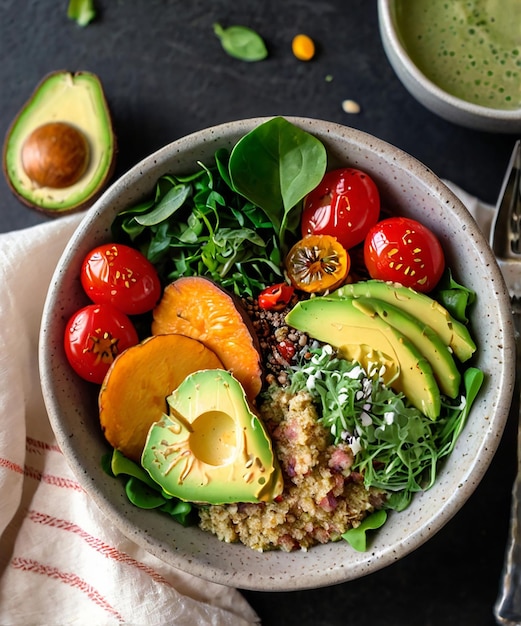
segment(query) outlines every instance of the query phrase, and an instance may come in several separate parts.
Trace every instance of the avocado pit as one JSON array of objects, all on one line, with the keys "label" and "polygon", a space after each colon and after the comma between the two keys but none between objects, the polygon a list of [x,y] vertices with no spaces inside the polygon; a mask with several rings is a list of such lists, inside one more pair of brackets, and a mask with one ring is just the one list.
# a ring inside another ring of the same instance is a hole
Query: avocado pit
[{"label": "avocado pit", "polygon": [[66,188],[79,181],[87,169],[90,153],[88,141],[84,134],[72,125],[64,122],[51,122],[40,126],[30,133],[22,146],[22,164],[27,176],[39,186],[60,189]]},{"label": "avocado pit", "polygon": [[192,432],[190,436],[190,447],[195,457],[207,465],[218,466],[231,462],[235,456],[237,435],[235,422],[231,416],[222,411],[212,410],[203,413],[197,417],[192,426]]}]

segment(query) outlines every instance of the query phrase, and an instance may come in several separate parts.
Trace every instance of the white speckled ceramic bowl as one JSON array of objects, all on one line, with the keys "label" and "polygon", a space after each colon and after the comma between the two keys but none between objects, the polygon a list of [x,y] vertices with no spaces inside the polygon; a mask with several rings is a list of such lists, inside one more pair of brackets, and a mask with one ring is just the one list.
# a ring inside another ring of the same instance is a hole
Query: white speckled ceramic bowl
[{"label": "white speckled ceramic bowl", "polygon": [[429,169],[398,149],[367,134],[340,125],[309,119],[289,118],[321,139],[328,149],[331,166],[343,164],[366,170],[377,182],[384,202],[400,207],[401,213],[418,219],[438,233],[456,275],[479,294],[478,310],[473,319],[473,331],[480,349],[476,362],[486,373],[486,382],[456,447],[431,490],[417,496],[405,512],[390,515],[387,525],[375,535],[367,553],[356,552],[345,542],[318,546],[306,552],[279,552],[259,553],[240,545],[223,543],[195,527],[184,528],[158,513],[137,509],[127,502],[120,482],[105,475],[99,460],[109,449],[99,428],[96,387],[79,379],[69,367],[62,346],[65,323],[71,314],[86,302],[78,277],[82,258],[93,247],[110,239],[110,226],[116,214],[150,194],[161,174],[194,172],[198,160],[208,163],[217,148],[228,147],[263,120],[255,119],[235,122],[204,130],[176,141],[142,161],[108,189],[87,214],[68,245],[58,265],[49,290],[42,321],[40,352],[42,391],[57,440],[81,485],[117,527],[128,537],[173,566],[207,580],[251,590],[293,590],[324,586],[354,579],[391,564],[427,541],[458,511],[476,487],[487,468],[499,442],[506,421],[513,384],[513,338],[508,299],[500,273],[486,241],[462,204]]},{"label": "white speckled ceramic bowl", "polygon": [[403,44],[396,24],[394,0],[378,0],[378,14],[380,33],[384,49],[390,63],[400,80],[408,91],[422,104],[428,109],[443,118],[456,124],[473,129],[491,132],[516,134],[521,132],[521,109],[511,110],[505,110],[485,107],[465,101],[446,92],[426,77],[418,68],[410,58]]}]

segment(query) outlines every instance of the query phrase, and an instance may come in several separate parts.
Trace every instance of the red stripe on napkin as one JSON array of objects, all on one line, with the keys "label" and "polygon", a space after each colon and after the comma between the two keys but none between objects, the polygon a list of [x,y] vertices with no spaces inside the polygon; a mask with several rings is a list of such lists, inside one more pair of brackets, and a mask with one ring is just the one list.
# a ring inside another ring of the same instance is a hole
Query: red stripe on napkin
[{"label": "red stripe on napkin", "polygon": [[84,491],[80,484],[74,480],[42,472],[37,469],[26,465],[23,467],[5,458],[0,458],[0,466],[6,469],[44,483],[49,485],[67,489],[71,489],[80,492]]},{"label": "red stripe on napkin", "polygon": [[81,591],[93,602],[102,608],[108,613],[123,623],[124,619],[97,590],[75,574],[62,571],[57,568],[43,564],[37,561],[30,559],[25,559],[16,557],[11,561],[10,565],[14,568],[25,572],[29,572],[48,577],[61,582]]},{"label": "red stripe on napkin", "polygon": [[52,444],[29,437],[26,437],[26,451],[39,454],[49,451],[58,452],[56,453],[62,454],[61,450],[57,444]]},{"label": "red stripe on napkin", "polygon": [[33,522],[73,533],[85,541],[88,545],[99,553],[118,562],[128,565],[137,569],[151,577],[154,581],[171,587],[170,583],[154,570],[150,567],[134,559],[127,554],[108,544],[102,540],[90,534],[85,530],[73,522],[55,517],[35,510],[29,510],[26,517]]},{"label": "red stripe on napkin", "polygon": [[24,474],[24,468],[18,464],[15,463],[8,459],[2,458],[0,458],[0,467],[1,467],[19,474]]}]

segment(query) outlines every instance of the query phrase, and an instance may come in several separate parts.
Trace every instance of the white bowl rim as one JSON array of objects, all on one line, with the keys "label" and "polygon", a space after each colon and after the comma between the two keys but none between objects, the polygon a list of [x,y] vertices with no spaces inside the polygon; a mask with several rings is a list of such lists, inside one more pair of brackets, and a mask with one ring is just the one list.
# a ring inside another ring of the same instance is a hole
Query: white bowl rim
[{"label": "white bowl rim", "polygon": [[414,80],[433,96],[451,106],[455,109],[464,110],[473,115],[484,118],[492,118],[496,120],[508,122],[509,121],[515,122],[521,120],[521,108],[511,109],[502,109],[482,106],[460,98],[449,93],[430,80],[416,65],[411,59],[400,40],[393,18],[392,9],[393,0],[378,0],[378,9],[382,28],[389,40],[389,44],[403,65],[404,69],[409,75]]}]

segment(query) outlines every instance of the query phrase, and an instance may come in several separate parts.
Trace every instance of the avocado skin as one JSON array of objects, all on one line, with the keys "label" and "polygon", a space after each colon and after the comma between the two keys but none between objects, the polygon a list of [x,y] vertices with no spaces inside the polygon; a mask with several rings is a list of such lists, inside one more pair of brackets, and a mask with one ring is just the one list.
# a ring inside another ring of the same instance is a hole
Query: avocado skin
[{"label": "avocado skin", "polygon": [[[89,207],[101,194],[114,172],[116,163],[117,141],[113,128],[112,118],[100,79],[94,73],[83,71],[73,73],[63,70],[48,73],[36,87],[11,124],[6,134],[3,149],[2,165],[5,178],[12,193],[26,206],[51,217],[79,211]],[[22,147],[25,140],[35,128],[53,121],[62,121],[73,125],[86,136],[91,156],[87,171],[80,181],[66,190],[52,190],[46,187],[38,188],[25,173],[21,164]],[[65,102],[70,103],[76,96],[71,94],[76,94],[82,99],[78,114],[61,104]],[[103,144],[97,143],[95,138],[103,136]],[[103,130],[94,132],[96,125]],[[86,94],[82,94],[82,89],[91,91]],[[84,121],[89,114],[89,123]]]},{"label": "avocado skin", "polygon": [[472,357],[476,350],[476,346],[466,326],[452,317],[448,311],[439,303],[425,294],[420,293],[396,283],[392,283],[378,280],[367,280],[342,286],[327,296],[332,298],[357,297],[375,298],[396,306],[420,319],[434,330],[445,344],[451,348],[458,359],[463,363]]},{"label": "avocado skin", "polygon": [[272,449],[271,441],[260,419],[251,408],[241,385],[228,371],[220,369],[198,371],[188,376],[167,399],[171,415],[165,415],[150,428],[141,461],[143,467],[165,492],[182,500],[203,504],[224,504],[228,503],[270,501],[282,493],[283,483],[281,471]]},{"label": "avocado skin", "polygon": [[352,298],[332,299],[325,297],[318,297],[299,302],[286,316],[286,322],[291,326],[322,342],[328,343],[338,350],[340,354],[349,354],[348,346],[357,345],[367,345],[391,358],[390,350],[395,351],[394,359],[399,363],[400,375],[389,384],[394,390],[403,392],[412,404],[433,421],[439,417],[441,408],[440,391],[429,362],[406,336],[378,316],[370,313],[355,305]]},{"label": "avocado skin", "polygon": [[393,326],[410,340],[429,362],[431,366],[441,392],[454,399],[458,395],[461,379],[461,375],[449,349],[432,328],[413,316],[396,306],[373,298],[360,297],[352,300],[353,305],[369,315],[377,315],[384,321]]}]

